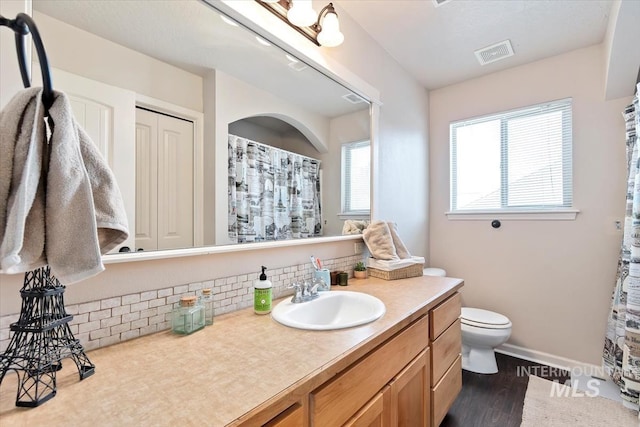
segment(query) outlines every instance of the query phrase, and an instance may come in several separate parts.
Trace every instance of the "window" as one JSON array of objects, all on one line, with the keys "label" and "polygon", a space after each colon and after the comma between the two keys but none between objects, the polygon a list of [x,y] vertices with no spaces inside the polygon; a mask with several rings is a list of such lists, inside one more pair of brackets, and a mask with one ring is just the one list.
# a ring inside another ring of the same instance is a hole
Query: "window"
[{"label": "window", "polygon": [[507,212],[528,212],[570,209],[572,205],[572,124],[571,99],[565,99],[508,112],[456,122],[450,124],[451,182],[451,213],[490,211]]},{"label": "window", "polygon": [[357,216],[358,215],[368,215],[370,210],[370,141],[359,141],[342,145],[342,214]]}]

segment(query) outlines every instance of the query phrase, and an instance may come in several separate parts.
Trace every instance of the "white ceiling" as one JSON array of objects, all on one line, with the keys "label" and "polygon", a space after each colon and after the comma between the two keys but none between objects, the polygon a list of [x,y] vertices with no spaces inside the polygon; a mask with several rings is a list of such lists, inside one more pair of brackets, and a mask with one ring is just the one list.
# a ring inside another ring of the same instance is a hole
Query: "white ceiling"
[{"label": "white ceiling", "polygon": [[[605,36],[613,1],[585,0],[451,0],[437,7],[432,0],[335,0],[337,9],[348,14],[361,26],[405,69],[428,89],[435,89],[476,77],[602,42]],[[481,67],[473,51],[509,39],[516,55]]]}]

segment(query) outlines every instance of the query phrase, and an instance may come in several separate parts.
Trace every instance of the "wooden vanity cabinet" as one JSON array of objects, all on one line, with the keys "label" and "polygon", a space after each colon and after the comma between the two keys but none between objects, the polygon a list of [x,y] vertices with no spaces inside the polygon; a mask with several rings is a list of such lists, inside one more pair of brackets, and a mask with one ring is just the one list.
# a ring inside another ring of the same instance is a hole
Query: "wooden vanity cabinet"
[{"label": "wooden vanity cabinet", "polygon": [[438,426],[460,391],[462,374],[461,367],[460,295],[456,293],[320,386],[305,394],[303,399],[264,425],[271,427],[309,426],[316,427],[397,427]]},{"label": "wooden vanity cabinet", "polygon": [[460,293],[456,293],[430,311],[430,325],[431,375],[430,381],[431,389],[431,426],[438,426],[455,400],[462,387],[461,350],[461,327],[460,323],[461,303]]},{"label": "wooden vanity cabinet", "polygon": [[[404,399],[401,403],[391,402],[389,407],[411,408],[412,411],[414,406],[407,404],[423,397],[414,398],[408,394],[408,384],[415,387],[411,377],[412,371],[401,377],[406,367],[417,359],[419,365],[428,364],[428,359],[423,356],[428,345],[429,321],[428,316],[424,316],[387,341],[310,394],[310,416],[312,426],[343,426],[369,402],[388,385],[392,385],[391,401],[395,390],[396,400],[400,397]],[[397,381],[395,388],[392,384]]]}]

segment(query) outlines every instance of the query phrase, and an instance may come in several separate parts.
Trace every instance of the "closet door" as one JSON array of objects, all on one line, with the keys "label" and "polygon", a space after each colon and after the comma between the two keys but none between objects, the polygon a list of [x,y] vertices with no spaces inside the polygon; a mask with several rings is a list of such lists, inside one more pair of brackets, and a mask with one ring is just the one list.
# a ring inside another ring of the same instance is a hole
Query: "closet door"
[{"label": "closet door", "polygon": [[157,163],[158,156],[157,147],[158,130],[157,125],[157,114],[144,110],[136,109],[136,151],[135,156],[136,162],[135,195],[136,193],[135,224],[136,235],[135,240],[135,249],[152,250],[157,250],[158,246],[157,181],[158,170]]},{"label": "closet door", "polygon": [[136,117],[136,249],[151,250],[173,249],[193,247],[193,162],[194,144],[193,123],[172,117],[137,108]]},{"label": "closet door", "polygon": [[163,115],[158,115],[158,249],[166,249],[187,248],[193,246],[193,144],[194,140],[193,129],[193,123],[183,120]]}]

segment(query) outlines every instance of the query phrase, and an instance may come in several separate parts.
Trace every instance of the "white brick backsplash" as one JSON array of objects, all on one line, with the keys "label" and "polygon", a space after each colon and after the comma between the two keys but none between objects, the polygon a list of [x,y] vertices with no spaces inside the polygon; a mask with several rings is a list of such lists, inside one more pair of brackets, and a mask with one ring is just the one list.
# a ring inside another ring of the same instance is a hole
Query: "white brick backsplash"
[{"label": "white brick backsplash", "polygon": [[93,302],[88,302],[83,304],[79,304],[78,309],[78,313],[85,313],[92,312],[100,310],[100,302],[98,301],[91,301]]},{"label": "white brick backsplash", "polygon": [[149,291],[141,293],[140,297],[140,301],[146,301],[154,299],[158,298],[157,297],[157,291]]},{"label": "white brick backsplash", "polygon": [[149,305],[148,301],[143,301],[145,302],[142,302],[134,304],[131,305],[131,310],[132,312],[145,310],[148,309],[148,305]]},{"label": "white brick backsplash", "polygon": [[[211,288],[214,296],[214,310],[215,316],[252,306],[253,302],[253,286],[260,273],[253,271],[236,276],[214,277],[207,280],[164,288],[69,305],[64,309],[74,317],[69,325],[71,331],[87,351],[171,328],[171,313],[181,296],[199,294],[203,288]],[[268,270],[267,275],[273,283],[274,299],[292,294],[292,290],[287,288],[293,282],[312,278],[312,269],[308,262],[303,264],[287,266]],[[332,260],[323,260],[324,266],[332,270],[347,271],[352,277],[353,265],[362,259],[361,254]],[[4,351],[8,345],[11,334],[10,324],[19,321],[19,314],[0,315],[0,351]]]},{"label": "white brick backsplash", "polygon": [[139,294],[129,294],[131,295],[126,295],[122,297],[122,305],[125,305],[132,304],[140,302],[141,295]]},{"label": "white brick backsplash", "polygon": [[90,322],[79,324],[79,333],[89,332],[100,328],[100,321],[92,321],[94,322]]},{"label": "white brick backsplash", "polygon": [[100,329],[93,331],[91,331],[89,335],[91,340],[99,339],[104,337],[111,336],[111,333],[110,328],[102,328],[104,329]]},{"label": "white brick backsplash", "polygon": [[122,323],[111,327],[111,334],[113,335],[129,331],[131,330],[131,324],[132,323],[128,322],[126,323]]},{"label": "white brick backsplash", "polygon": [[179,286],[175,286],[173,289],[174,295],[179,294],[183,294],[188,292],[189,290],[189,285],[181,285]]},{"label": "white brick backsplash", "polygon": [[141,310],[140,315],[141,318],[147,318],[158,315],[157,314],[157,308],[149,308],[151,309]]},{"label": "white brick backsplash", "polygon": [[112,298],[101,300],[100,305],[101,303],[101,309],[104,309],[116,307],[121,305],[121,297],[116,297]]},{"label": "white brick backsplash", "polygon": [[164,289],[158,290],[158,298],[162,298],[173,295],[173,288],[166,288],[168,289]]},{"label": "white brick backsplash", "polygon": [[139,337],[140,335],[140,330],[138,329],[135,329],[124,332],[122,332],[120,336],[121,336],[121,340],[123,341]]},{"label": "white brick backsplash", "polygon": [[128,322],[138,320],[140,317],[140,312],[132,312],[134,313],[130,313],[122,315],[122,322]]},{"label": "white brick backsplash", "polygon": [[121,316],[117,316],[108,318],[101,320],[101,328],[104,328],[114,326],[122,323]]},{"label": "white brick backsplash", "polygon": [[165,305],[166,303],[166,299],[164,298],[158,298],[149,301],[149,308],[159,307]]},{"label": "white brick backsplash", "polygon": [[133,329],[140,328],[148,326],[148,318],[144,318],[134,321],[131,322],[131,328]]},{"label": "white brick backsplash", "polygon": [[126,306],[121,306],[112,308],[112,314],[113,316],[117,316],[121,315],[128,314],[131,312],[131,306],[129,305],[124,305]]},{"label": "white brick backsplash", "polygon": [[91,312],[89,318],[90,321],[105,319],[106,318],[111,317],[111,309],[106,309],[104,310],[100,310]]}]

